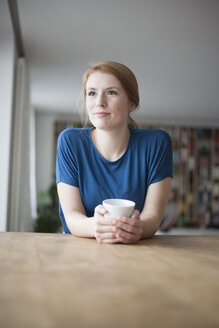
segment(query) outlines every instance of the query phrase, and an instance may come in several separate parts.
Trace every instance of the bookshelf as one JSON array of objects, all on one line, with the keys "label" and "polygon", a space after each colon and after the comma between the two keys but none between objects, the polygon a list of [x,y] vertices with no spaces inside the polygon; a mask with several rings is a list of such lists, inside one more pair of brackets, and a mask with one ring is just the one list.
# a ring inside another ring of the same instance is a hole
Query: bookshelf
[{"label": "bookshelf", "polygon": [[219,128],[213,131],[212,142],[211,146],[212,160],[212,185],[211,204],[212,216],[214,219],[214,223],[217,227],[219,224]]},{"label": "bookshelf", "polygon": [[[173,154],[173,179],[171,193],[168,204],[166,208],[161,226],[161,230],[168,230],[171,226],[178,227],[205,228],[210,227],[219,228],[219,128],[191,127],[176,126],[141,124],[142,128],[161,129],[169,133],[172,140]],[[78,128],[82,126],[81,123],[72,121],[56,121],[54,124],[54,154],[56,154],[56,149],[58,136],[62,130],[73,127]],[[55,157],[54,159],[54,171],[55,169]]]}]

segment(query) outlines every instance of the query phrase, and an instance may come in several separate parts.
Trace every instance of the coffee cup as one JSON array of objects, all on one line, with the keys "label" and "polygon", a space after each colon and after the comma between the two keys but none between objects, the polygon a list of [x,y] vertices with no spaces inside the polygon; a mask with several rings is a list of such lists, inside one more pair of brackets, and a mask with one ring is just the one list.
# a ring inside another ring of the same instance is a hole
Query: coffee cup
[{"label": "coffee cup", "polygon": [[107,199],[103,201],[103,205],[107,210],[109,212],[104,215],[105,217],[116,218],[120,216],[124,216],[129,217],[131,216],[135,206],[135,202],[129,200],[123,199]]}]

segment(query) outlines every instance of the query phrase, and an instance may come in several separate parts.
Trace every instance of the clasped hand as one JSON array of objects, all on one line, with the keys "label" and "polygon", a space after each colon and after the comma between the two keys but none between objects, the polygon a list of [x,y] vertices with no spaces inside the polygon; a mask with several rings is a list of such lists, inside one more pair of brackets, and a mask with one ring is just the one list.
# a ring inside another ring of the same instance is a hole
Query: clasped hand
[{"label": "clasped hand", "polygon": [[134,243],[141,239],[143,232],[143,225],[140,219],[140,212],[137,210],[135,210],[130,218],[123,216],[116,218],[108,218],[103,216],[108,212],[103,205],[98,205],[95,209],[94,216],[96,219],[95,230],[94,235],[96,239],[99,243],[105,243],[109,244],[121,242],[127,244]]}]

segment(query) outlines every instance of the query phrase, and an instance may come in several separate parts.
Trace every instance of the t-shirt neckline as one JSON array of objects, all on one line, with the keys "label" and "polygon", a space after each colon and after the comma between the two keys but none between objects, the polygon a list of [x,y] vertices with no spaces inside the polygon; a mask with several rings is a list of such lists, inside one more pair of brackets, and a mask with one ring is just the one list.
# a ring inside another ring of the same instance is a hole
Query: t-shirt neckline
[{"label": "t-shirt neckline", "polygon": [[131,142],[132,136],[132,129],[133,128],[129,127],[128,126],[130,133],[129,139],[127,147],[125,151],[121,157],[114,161],[110,161],[105,158],[100,154],[95,145],[92,139],[91,132],[94,128],[95,127],[90,127],[89,130],[89,140],[94,150],[100,159],[104,162],[108,164],[115,164],[122,160],[129,150]]}]

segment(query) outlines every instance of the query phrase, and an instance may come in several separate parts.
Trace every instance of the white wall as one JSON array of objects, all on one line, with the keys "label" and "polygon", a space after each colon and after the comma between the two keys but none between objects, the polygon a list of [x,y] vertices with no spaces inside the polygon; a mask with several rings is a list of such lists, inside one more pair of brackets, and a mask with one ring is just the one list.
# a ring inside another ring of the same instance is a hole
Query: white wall
[{"label": "white wall", "polygon": [[0,71],[0,139],[0,152],[1,156],[0,165],[0,231],[5,231],[7,224],[8,189],[9,167],[10,149],[11,127],[12,104],[13,86],[14,62],[14,41],[13,34],[7,1],[0,1]]}]

